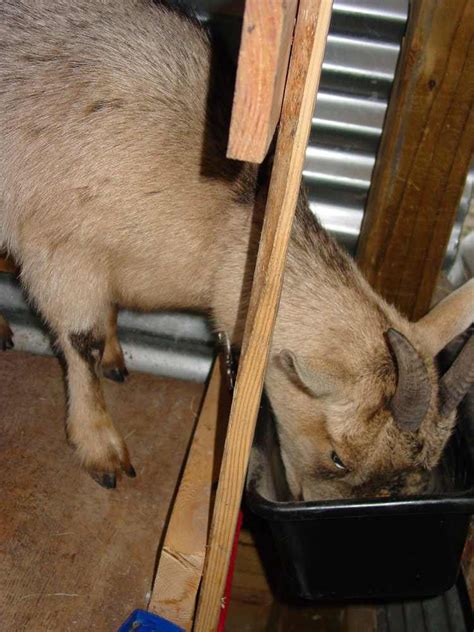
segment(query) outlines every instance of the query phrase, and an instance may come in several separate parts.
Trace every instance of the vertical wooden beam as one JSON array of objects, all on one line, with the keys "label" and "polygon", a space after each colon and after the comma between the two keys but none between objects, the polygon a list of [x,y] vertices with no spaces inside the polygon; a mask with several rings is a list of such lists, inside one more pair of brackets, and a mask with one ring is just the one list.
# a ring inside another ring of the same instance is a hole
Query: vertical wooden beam
[{"label": "vertical wooden beam", "polygon": [[360,267],[372,286],[410,317],[416,319],[427,312],[443,260],[474,148],[474,2],[470,0],[413,0],[405,39],[390,101],[359,242],[357,258]]},{"label": "vertical wooden beam", "polygon": [[211,508],[211,491],[214,477],[218,474],[219,457],[222,447],[217,440],[218,426],[227,417],[230,406],[230,394],[226,385],[222,379],[219,357],[214,363],[210,379],[194,434],[181,481],[177,492],[162,548],[149,607],[150,611],[154,612],[188,631],[192,628],[198,590],[202,575],[205,557]]},{"label": "vertical wooden beam", "polygon": [[300,187],[304,159],[331,13],[332,0],[300,0],[276,150],[259,250],[235,389],[212,523],[208,554],[197,611],[196,632],[215,632],[221,606],[230,554],[232,546],[267,363],[269,348],[281,290],[287,248]]},{"label": "vertical wooden beam", "polygon": [[298,0],[246,0],[241,40],[227,155],[230,158],[259,163],[264,159],[273,136],[280,114]]}]

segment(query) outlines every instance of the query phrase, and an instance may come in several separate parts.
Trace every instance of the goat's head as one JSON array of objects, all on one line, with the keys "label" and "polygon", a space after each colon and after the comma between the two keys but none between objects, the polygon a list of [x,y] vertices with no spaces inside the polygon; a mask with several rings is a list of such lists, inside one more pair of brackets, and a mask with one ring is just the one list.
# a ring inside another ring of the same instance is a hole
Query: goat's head
[{"label": "goat's head", "polygon": [[448,371],[439,377],[434,359],[448,342],[471,325],[474,311],[474,279],[439,304],[425,317],[416,323],[410,323],[401,317],[396,319],[397,328],[389,327],[381,331],[369,354],[365,345],[365,355],[348,370],[342,349],[345,343],[353,350],[358,347],[346,340],[339,341],[333,357],[318,361],[317,350],[294,352],[283,348],[273,360],[273,373],[279,373],[282,380],[270,380],[270,397],[276,413],[284,461],[291,490],[295,496],[306,500],[414,494],[431,491],[433,482],[433,473],[454,426],[457,406],[474,380],[474,336],[470,337]]}]

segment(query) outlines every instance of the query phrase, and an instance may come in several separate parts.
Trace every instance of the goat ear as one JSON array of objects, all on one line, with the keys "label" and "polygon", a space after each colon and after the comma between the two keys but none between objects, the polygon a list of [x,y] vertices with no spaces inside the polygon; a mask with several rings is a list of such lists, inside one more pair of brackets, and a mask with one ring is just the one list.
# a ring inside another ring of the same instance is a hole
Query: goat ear
[{"label": "goat ear", "polygon": [[336,383],[328,376],[322,373],[317,372],[302,359],[297,357],[294,353],[288,350],[282,350],[280,353],[280,359],[283,366],[290,375],[296,376],[299,381],[310,393],[316,397],[322,397],[332,394],[336,389]]},{"label": "goat ear", "polygon": [[433,357],[437,355],[448,343],[465,330],[474,322],[474,278],[466,283],[443,300],[430,310],[427,315],[417,322],[414,326],[419,332]]}]

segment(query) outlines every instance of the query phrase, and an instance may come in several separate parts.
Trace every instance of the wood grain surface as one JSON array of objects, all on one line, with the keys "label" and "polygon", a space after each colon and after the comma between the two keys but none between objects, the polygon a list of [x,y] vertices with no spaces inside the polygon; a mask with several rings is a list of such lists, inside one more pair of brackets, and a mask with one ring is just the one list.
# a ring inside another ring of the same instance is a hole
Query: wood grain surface
[{"label": "wood grain surface", "polygon": [[231,395],[222,376],[220,362],[218,358],[214,365],[193,436],[183,473],[172,509],[159,559],[149,610],[180,626],[187,631],[192,629],[197,594],[201,579],[205,558],[210,519],[213,481],[217,479],[222,447],[220,439],[221,425],[226,423],[230,407]]},{"label": "wood grain surface", "polygon": [[288,243],[302,175],[302,169],[322,63],[332,6],[331,0],[300,0],[294,42],[291,56],[276,150],[260,244],[245,331],[241,357],[232,406],[209,542],[209,549],[198,606],[196,625],[196,632],[214,632],[222,603],[225,581],[262,389],[271,338],[279,300]]},{"label": "wood grain surface", "polygon": [[280,116],[281,108],[298,0],[246,0],[241,39],[227,155],[230,158],[259,163],[264,159]]},{"label": "wood grain surface", "polygon": [[391,302],[395,304],[409,317],[417,319],[428,310],[444,257],[474,147],[474,2],[470,0],[414,0],[411,4],[410,18],[388,110],[359,242],[357,260],[369,282]]}]

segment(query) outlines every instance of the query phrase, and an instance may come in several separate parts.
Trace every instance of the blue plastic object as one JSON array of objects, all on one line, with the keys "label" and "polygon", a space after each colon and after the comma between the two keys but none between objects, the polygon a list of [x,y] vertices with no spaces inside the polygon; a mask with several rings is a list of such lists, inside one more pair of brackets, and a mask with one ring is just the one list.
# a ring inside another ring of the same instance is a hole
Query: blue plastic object
[{"label": "blue plastic object", "polygon": [[168,621],[157,615],[142,610],[136,609],[121,626],[117,632],[184,632],[184,629]]}]

